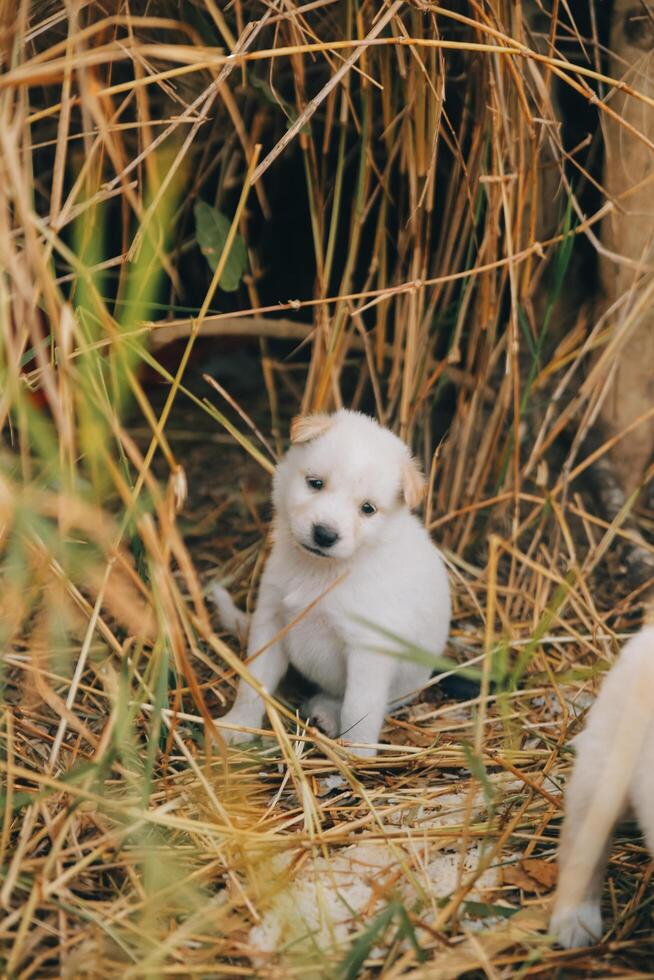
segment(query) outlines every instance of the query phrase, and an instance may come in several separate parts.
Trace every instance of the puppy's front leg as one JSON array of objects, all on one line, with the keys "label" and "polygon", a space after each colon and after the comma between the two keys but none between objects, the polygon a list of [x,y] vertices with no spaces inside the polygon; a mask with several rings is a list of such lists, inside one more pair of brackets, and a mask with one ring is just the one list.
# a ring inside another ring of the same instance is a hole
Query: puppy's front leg
[{"label": "puppy's front leg", "polygon": [[362,757],[374,757],[378,750],[373,746],[378,743],[386,711],[388,701],[393,664],[388,658],[373,652],[355,650],[348,653],[346,688],[341,715],[341,736],[350,742],[367,743],[366,747],[357,747],[352,749],[353,753]]},{"label": "puppy's front leg", "polygon": [[[234,704],[227,714],[220,718],[219,722],[241,727],[252,728],[260,727],[265,713],[265,704],[262,698],[246,680],[241,677]],[[255,658],[249,667],[250,673],[269,693],[273,693],[287,669],[288,662],[281,643],[275,642],[261,654]],[[276,605],[261,600],[254,613],[250,629],[248,647],[248,659],[256,654],[278,634],[282,628]],[[221,733],[228,742],[251,740],[254,736],[250,733],[221,728]]]}]

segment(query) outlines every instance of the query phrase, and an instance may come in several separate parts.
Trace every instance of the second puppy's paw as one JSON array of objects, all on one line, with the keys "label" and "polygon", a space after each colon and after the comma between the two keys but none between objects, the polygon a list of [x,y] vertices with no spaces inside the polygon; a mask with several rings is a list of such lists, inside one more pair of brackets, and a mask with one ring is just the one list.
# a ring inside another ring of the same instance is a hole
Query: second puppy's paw
[{"label": "second puppy's paw", "polygon": [[551,921],[550,930],[555,937],[558,944],[564,948],[575,948],[593,945],[601,940],[602,932],[602,918],[599,902],[586,901],[574,907],[563,908],[555,911]]}]

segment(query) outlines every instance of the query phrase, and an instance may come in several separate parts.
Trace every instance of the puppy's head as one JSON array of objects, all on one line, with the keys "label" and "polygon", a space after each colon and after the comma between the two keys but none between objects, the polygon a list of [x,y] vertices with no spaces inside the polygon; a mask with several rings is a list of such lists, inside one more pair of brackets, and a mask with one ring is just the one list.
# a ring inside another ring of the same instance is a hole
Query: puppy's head
[{"label": "puppy's head", "polygon": [[343,560],[351,557],[363,546],[382,538],[389,521],[403,508],[415,508],[425,492],[423,478],[406,445],[392,433],[367,416],[354,412],[342,410],[332,415],[312,415],[294,419],[291,428],[291,448],[276,471],[274,497],[277,520],[286,526],[297,544],[307,552],[321,559]]}]

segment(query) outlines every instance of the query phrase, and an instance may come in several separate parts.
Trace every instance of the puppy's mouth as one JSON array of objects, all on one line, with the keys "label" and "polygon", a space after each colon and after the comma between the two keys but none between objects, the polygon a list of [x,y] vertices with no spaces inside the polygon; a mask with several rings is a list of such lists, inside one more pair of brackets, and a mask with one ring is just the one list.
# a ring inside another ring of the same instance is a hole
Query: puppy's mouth
[{"label": "puppy's mouth", "polygon": [[334,557],[329,555],[323,551],[317,548],[315,548],[301,542],[301,547],[305,550],[316,556],[325,558]]}]

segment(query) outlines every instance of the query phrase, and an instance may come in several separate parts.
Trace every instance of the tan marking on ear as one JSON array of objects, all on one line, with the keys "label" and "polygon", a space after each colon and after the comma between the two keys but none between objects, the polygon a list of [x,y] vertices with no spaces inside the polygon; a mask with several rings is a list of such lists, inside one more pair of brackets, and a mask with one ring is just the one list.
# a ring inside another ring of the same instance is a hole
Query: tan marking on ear
[{"label": "tan marking on ear", "polygon": [[418,464],[412,457],[403,465],[402,476],[402,488],[404,499],[410,510],[415,509],[420,503],[426,491],[426,484]]},{"label": "tan marking on ear", "polygon": [[299,444],[307,442],[318,437],[326,432],[332,424],[333,418],[326,414],[314,414],[306,416],[297,416],[292,419],[290,429],[291,444]]}]

